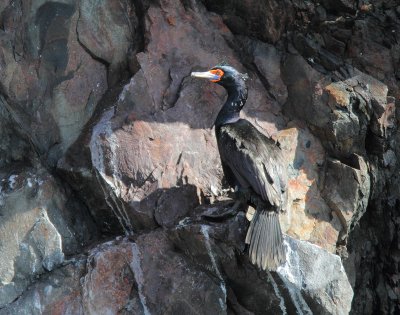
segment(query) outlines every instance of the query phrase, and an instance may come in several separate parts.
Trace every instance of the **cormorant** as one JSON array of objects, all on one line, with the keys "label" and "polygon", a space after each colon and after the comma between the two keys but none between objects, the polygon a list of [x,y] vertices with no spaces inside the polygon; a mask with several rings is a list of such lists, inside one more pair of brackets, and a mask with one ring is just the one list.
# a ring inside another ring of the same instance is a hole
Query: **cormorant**
[{"label": "cormorant", "polygon": [[219,152],[225,177],[228,183],[236,189],[236,193],[239,200],[244,200],[255,207],[256,211],[250,224],[246,237],[246,242],[249,246],[249,257],[251,262],[263,270],[274,270],[285,261],[285,251],[283,245],[283,238],[278,215],[280,211],[286,210],[287,198],[287,171],[283,162],[283,155],[279,146],[272,140],[257,130],[249,121],[240,118],[240,112],[247,99],[247,88],[245,82],[248,74],[242,74],[232,67],[227,65],[217,66],[206,72],[192,72],[190,76],[207,79],[222,86],[227,90],[228,96],[215,121],[215,129]]}]

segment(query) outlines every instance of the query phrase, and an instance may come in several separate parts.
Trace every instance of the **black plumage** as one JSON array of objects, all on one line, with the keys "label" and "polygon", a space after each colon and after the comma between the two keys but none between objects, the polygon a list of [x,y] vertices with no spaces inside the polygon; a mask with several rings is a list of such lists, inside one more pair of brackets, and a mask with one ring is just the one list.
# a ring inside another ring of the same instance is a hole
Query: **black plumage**
[{"label": "black plumage", "polygon": [[245,84],[246,76],[240,73],[231,66],[216,66],[208,72],[194,72],[191,76],[205,78],[223,86],[228,91],[228,96],[215,121],[215,128],[218,147],[225,176],[230,185],[237,188],[238,197],[255,206],[256,211],[248,230],[245,243],[249,244],[249,257],[252,263],[265,270],[274,270],[285,261],[285,253],[283,245],[283,239],[278,214],[286,209],[287,199],[287,171],[284,165],[282,151],[274,141],[260,132],[248,121],[240,118],[240,112],[247,99],[247,88]]}]

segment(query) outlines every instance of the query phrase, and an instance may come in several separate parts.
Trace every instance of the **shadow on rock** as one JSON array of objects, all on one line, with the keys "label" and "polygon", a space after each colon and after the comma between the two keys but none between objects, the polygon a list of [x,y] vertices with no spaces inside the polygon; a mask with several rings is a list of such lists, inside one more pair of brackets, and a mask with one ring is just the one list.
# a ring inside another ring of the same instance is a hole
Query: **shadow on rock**
[{"label": "shadow on rock", "polygon": [[210,274],[221,287],[221,291],[224,292],[228,307],[238,314],[245,314],[249,312],[256,314],[277,313],[329,314],[336,311],[346,313],[350,310],[353,292],[339,257],[307,242],[296,240],[288,236],[284,237],[287,255],[285,264],[279,268],[277,272],[265,272],[257,270],[249,261],[245,249],[244,241],[248,223],[243,212],[232,218],[220,223],[211,223],[201,219],[201,213],[209,211],[208,207],[218,208],[225,205],[218,203],[211,206],[203,206],[196,209],[197,214],[183,220],[175,227],[168,230],[169,239],[195,264],[201,267],[206,273]]},{"label": "shadow on rock", "polygon": [[[212,125],[225,97],[225,90],[216,84],[190,79],[190,73],[194,70],[207,69],[224,60],[236,67],[242,72],[246,72],[234,48],[239,45],[218,15],[208,12],[201,3],[171,2],[152,3],[146,10],[143,27],[146,40],[146,50],[135,55],[140,68],[129,81],[122,84],[122,89],[112,96],[104,95],[97,113],[83,130],[79,138],[57,164],[58,170],[87,203],[92,214],[98,221],[103,231],[114,233],[116,225],[123,226],[125,231],[155,226],[152,214],[140,209],[140,203],[155,203],[150,196],[147,201],[141,201],[154,193],[155,200],[163,189],[192,185],[197,187],[197,199],[212,200],[224,194],[221,182],[223,175]],[[255,71],[251,71],[249,82],[249,97],[245,110],[250,120],[270,135],[286,124],[280,110],[280,103],[270,96],[265,85]],[[268,65],[259,60],[265,49],[269,50],[268,59],[271,64],[280,61],[280,54],[274,49],[260,45],[260,50],[248,52],[258,61],[260,71],[265,74]],[[280,80],[273,89],[274,95],[284,94],[284,87]],[[279,67],[275,67],[274,75],[267,78],[272,83],[279,75]],[[95,45],[93,49],[98,56],[101,47]],[[79,36],[86,41],[92,38],[89,34],[85,37]],[[116,214],[119,222],[112,218]]]}]

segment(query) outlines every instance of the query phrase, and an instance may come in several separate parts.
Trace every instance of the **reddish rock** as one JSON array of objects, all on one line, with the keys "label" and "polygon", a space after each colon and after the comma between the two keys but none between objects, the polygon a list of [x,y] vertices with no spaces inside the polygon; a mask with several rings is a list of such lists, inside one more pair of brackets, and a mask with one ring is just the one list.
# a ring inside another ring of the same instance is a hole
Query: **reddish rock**
[{"label": "reddish rock", "polygon": [[325,163],[325,153],[318,139],[313,136],[308,130],[292,124],[292,127],[281,131],[277,134],[277,139],[284,152],[289,172],[288,193],[289,191],[289,206],[286,213],[281,214],[280,219],[283,229],[289,235],[298,239],[309,241],[318,245],[330,252],[335,252],[338,236],[341,229],[337,216],[332,214],[332,209],[327,205],[320,192],[320,186],[324,176],[323,168]]},{"label": "reddish rock", "polygon": [[353,37],[349,51],[349,55],[357,60],[358,64],[367,71],[368,74],[373,74],[379,80],[383,80],[386,73],[390,74],[393,70],[393,67],[390,49],[389,49],[378,42],[365,40],[366,36],[378,36],[375,29],[371,35],[371,29],[366,21],[356,21],[355,28],[354,28],[357,35]]},{"label": "reddish rock", "polygon": [[[398,201],[400,197],[399,156],[396,104],[399,98],[400,10],[396,1],[353,2],[348,0],[298,1],[134,1],[6,1],[0,3],[0,179],[1,246],[5,254],[0,259],[0,314],[56,313],[61,314],[102,313],[103,309],[119,314],[254,313],[289,313],[344,314],[349,312],[354,287],[353,314],[399,313]],[[277,140],[284,152],[290,175],[290,210],[280,216],[286,234],[287,262],[276,274],[261,274],[248,262],[244,240],[248,223],[243,214],[208,224],[200,214],[224,211],[229,208],[212,125],[227,94],[221,86],[190,78],[191,71],[204,70],[224,60],[248,75],[249,98],[243,113],[261,131]],[[99,233],[128,234],[135,240],[118,240],[91,248],[88,261],[83,255],[69,262],[69,258]],[[86,210],[97,224],[98,231],[93,230]],[[340,253],[347,275],[339,257],[331,253]],[[80,278],[85,285],[83,296]]]},{"label": "reddish rock", "polygon": [[97,314],[102,313],[115,314],[122,310],[127,305],[134,282],[134,275],[129,265],[132,260],[132,245],[125,242],[116,246],[113,242],[109,242],[97,247],[90,252],[87,262],[87,273],[82,280],[82,300],[83,308],[87,314]]},{"label": "reddish rock", "polygon": [[282,80],[281,69],[282,53],[275,46],[243,36],[239,37],[239,45],[244,48],[245,56],[244,60],[248,59],[255,65],[259,75],[264,85],[272,95],[275,100],[282,106],[287,100],[287,88]]},{"label": "reddish rock", "polygon": [[83,281],[83,297],[82,302],[86,313],[93,314],[108,312],[112,314],[119,313],[128,314],[135,311],[141,314],[187,314],[191,313],[210,314],[226,314],[226,292],[207,275],[192,265],[185,261],[182,255],[174,251],[171,245],[163,232],[153,232],[141,236],[134,242],[123,240],[105,243],[92,250],[87,263],[88,272]]},{"label": "reddish rock", "polygon": [[346,90],[346,85],[342,83],[344,82],[339,82],[337,83],[333,83],[325,87],[325,91],[327,92],[329,98],[328,103],[334,109],[335,106],[347,108],[350,104],[350,99],[351,95],[349,91]]},{"label": "reddish rock", "polygon": [[[188,10],[180,3],[165,2],[159,7],[151,5],[147,14],[146,25],[147,51],[138,54],[138,61],[141,68],[123,88],[115,104],[115,108],[105,111],[93,125],[89,144],[87,137],[81,139],[69,153],[81,151],[82,143],[89,146],[91,161],[99,177],[92,177],[92,184],[100,180],[104,193],[111,198],[106,202],[118,219],[126,233],[135,230],[154,227],[155,223],[153,219],[154,209],[152,200],[159,194],[158,190],[193,185],[197,187],[199,198],[213,199],[215,195],[222,195],[222,173],[213,130],[211,128],[224,99],[225,93],[222,88],[207,82],[194,81],[188,77],[192,70],[200,67],[209,68],[220,61],[214,52],[218,51],[226,57],[231,64],[241,67],[234,53],[226,41],[233,36],[223,26],[220,19],[214,15],[207,13],[200,5],[199,10]],[[279,105],[269,97],[259,79],[254,75],[249,82],[249,98],[245,115],[269,134],[274,134],[284,124]],[[70,172],[79,161],[72,160],[67,157],[58,164],[61,169]],[[201,31],[208,40],[198,41],[191,34]],[[96,213],[98,206],[93,206],[92,211],[101,223],[103,219]],[[167,18],[174,18],[175,24],[169,23]],[[173,190],[177,196],[182,193],[179,189]],[[209,28],[210,23],[218,28]],[[82,168],[76,170],[81,173]]]}]

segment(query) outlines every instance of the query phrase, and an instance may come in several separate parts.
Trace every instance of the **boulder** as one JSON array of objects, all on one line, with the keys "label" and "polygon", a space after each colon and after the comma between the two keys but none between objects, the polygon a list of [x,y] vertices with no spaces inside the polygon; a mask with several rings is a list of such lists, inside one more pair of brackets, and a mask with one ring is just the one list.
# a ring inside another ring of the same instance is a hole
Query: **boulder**
[{"label": "boulder", "polygon": [[136,241],[120,238],[103,243],[91,249],[87,257],[80,256],[73,260],[66,262],[66,266],[53,271],[46,275],[30,288],[14,303],[10,306],[0,310],[0,314],[24,314],[28,313],[39,314],[50,312],[81,314],[117,314],[227,314],[226,295],[225,287],[216,282],[213,276],[204,272],[185,258],[182,254],[177,252],[161,230],[137,237]]},{"label": "boulder", "polygon": [[19,315],[32,314],[37,315],[46,313],[59,314],[70,314],[79,315],[84,314],[82,300],[80,279],[84,274],[86,261],[85,257],[78,257],[64,266],[60,266],[56,269],[43,275],[38,279],[12,303],[0,309],[0,315],[12,314]]},{"label": "boulder", "polygon": [[[147,12],[145,27],[148,49],[137,54],[140,70],[123,86],[115,100],[111,101],[110,106],[95,117],[87,134],[81,137],[57,165],[78,191],[83,181],[89,181],[88,185],[95,187],[101,186],[100,198],[107,201],[98,207],[98,197],[88,200],[94,215],[105,231],[112,229],[103,222],[110,220],[108,216],[117,217],[121,230],[128,234],[139,230],[155,227],[153,200],[159,198],[164,189],[175,188],[168,193],[177,200],[184,191],[186,185],[196,185],[198,200],[211,200],[222,194],[222,173],[212,125],[225,96],[224,88],[213,86],[209,83],[191,79],[190,72],[200,67],[209,68],[220,62],[219,56],[224,55],[232,64],[243,68],[228,43],[232,36],[220,18],[199,6],[197,10],[191,10],[180,3],[164,2],[157,6],[151,6]],[[255,75],[249,83],[250,91],[246,115],[262,128],[271,134],[277,131],[276,125],[283,126],[284,122],[277,102],[269,97],[261,81]],[[199,41],[190,34],[201,31],[208,40]],[[90,150],[82,153],[82,147]],[[194,48],[197,55],[192,59]],[[218,56],[213,53],[219,51]]]},{"label": "boulder", "polygon": [[[19,125],[29,139],[33,143],[40,154],[45,156],[48,162],[54,165],[71,144],[77,139],[83,127],[94,112],[95,107],[107,88],[106,76],[108,71],[104,65],[91,57],[80,43],[76,35],[76,31],[79,13],[75,6],[74,1],[67,1],[63,3],[44,1],[37,1],[32,3],[16,4],[11,4],[4,10],[3,21],[5,28],[0,35],[1,47],[0,57],[1,91],[5,98],[8,112]],[[29,44],[22,44],[25,39]],[[30,14],[23,15],[23,11]]]},{"label": "boulder", "polygon": [[82,250],[83,246],[97,237],[93,222],[87,214],[82,204],[69,200],[73,194],[70,190],[63,188],[54,177],[42,168],[29,168],[21,166],[1,170],[0,199],[0,212],[2,219],[0,229],[1,248],[3,254],[0,259],[0,307],[13,301],[39,276],[60,266],[64,261],[66,255],[72,255]]},{"label": "boulder", "polygon": [[95,57],[108,65],[108,78],[110,85],[117,83],[122,77],[127,75],[130,58],[128,56],[136,53],[137,47],[132,46],[133,42],[139,43],[137,36],[138,23],[134,5],[127,2],[102,1],[87,0],[79,2],[79,17],[76,27],[78,42]]},{"label": "boulder", "polygon": [[285,236],[286,262],[274,272],[259,271],[250,263],[245,252],[244,239],[246,222],[245,215],[241,214],[221,224],[211,224],[199,221],[199,217],[188,218],[170,232],[172,241],[195,263],[214,275],[217,279],[221,279],[221,284],[227,287],[227,291],[233,291],[228,297],[228,303],[232,297],[246,310],[255,314],[270,313],[276,313],[335,314],[347,314],[351,308],[353,291],[339,256],[330,253],[318,246],[313,245],[308,242],[296,240],[289,236]]}]

